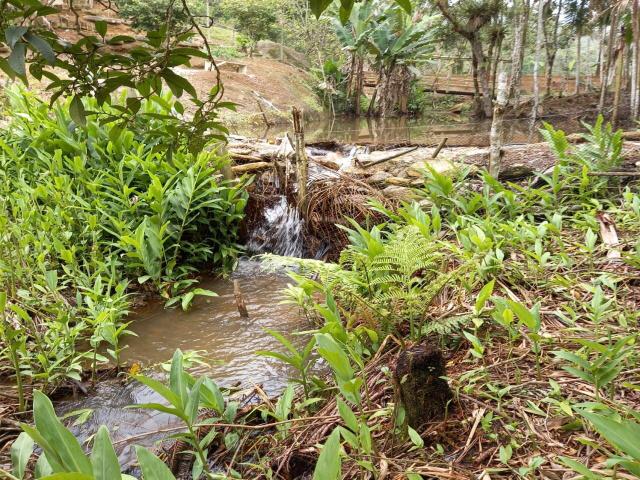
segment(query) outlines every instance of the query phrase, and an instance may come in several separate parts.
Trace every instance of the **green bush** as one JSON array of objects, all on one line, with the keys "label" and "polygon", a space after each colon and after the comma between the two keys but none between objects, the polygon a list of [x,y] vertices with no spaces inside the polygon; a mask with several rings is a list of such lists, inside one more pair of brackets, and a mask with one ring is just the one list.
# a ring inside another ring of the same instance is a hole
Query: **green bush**
[{"label": "green bush", "polygon": [[[195,156],[178,146],[169,151],[154,132],[161,131],[162,120],[160,116],[171,103],[169,98],[143,104],[136,121],[147,123],[145,138],[126,128],[88,121],[85,128],[75,124],[70,115],[68,102],[50,106],[30,95],[14,93],[10,96],[12,121],[0,131],[0,281],[7,291],[7,317],[13,320],[13,329],[1,329],[3,343],[12,343],[23,370],[46,381],[57,382],[67,377],[79,378],[81,355],[76,352],[78,341],[89,340],[93,364],[105,360],[96,353],[106,343],[115,362],[119,362],[119,337],[126,333],[127,297],[135,285],[148,283],[172,305],[179,302],[187,309],[195,295],[213,293],[195,288],[197,272],[203,268],[232,269],[240,249],[235,240],[247,198],[243,183],[223,180],[220,169],[226,160],[206,152]],[[87,111],[96,106],[88,101]]]}]

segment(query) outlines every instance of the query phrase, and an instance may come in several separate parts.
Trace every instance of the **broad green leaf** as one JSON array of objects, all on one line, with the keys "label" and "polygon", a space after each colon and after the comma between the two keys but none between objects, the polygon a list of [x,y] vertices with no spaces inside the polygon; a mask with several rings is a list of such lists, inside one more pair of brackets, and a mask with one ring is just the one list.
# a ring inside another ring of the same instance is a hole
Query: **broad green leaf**
[{"label": "broad green leaf", "polygon": [[492,279],[490,282],[483,286],[483,287],[478,294],[476,299],[475,306],[475,312],[478,313],[482,310],[488,299],[491,295],[493,291],[495,283],[495,279]]},{"label": "broad green leaf", "polygon": [[216,413],[221,414],[224,412],[224,404],[225,406],[224,398],[217,384],[208,378],[205,378],[201,390],[201,400],[204,407],[213,409]]},{"label": "broad green leaf", "polygon": [[48,461],[45,453],[43,452],[39,457],[36,463],[35,468],[35,478],[45,477],[52,474],[52,469]]},{"label": "broad green leaf", "polygon": [[358,421],[355,415],[351,409],[342,399],[338,397],[337,400],[338,409],[341,417],[345,423],[345,424],[352,432],[357,433],[358,431]]},{"label": "broad green leaf", "polygon": [[614,447],[635,460],[640,462],[640,424],[636,423],[631,420],[625,419],[620,422],[614,420],[603,415],[582,411],[577,412],[589,421],[601,435],[611,443]]},{"label": "broad green leaf", "polygon": [[38,480],[94,480],[93,476],[82,473],[76,472],[63,472],[61,473],[57,473],[44,477],[42,477]]},{"label": "broad green leaf", "polygon": [[340,436],[340,432],[336,427],[332,432],[327,439],[320,454],[314,470],[313,480],[338,480],[341,476]]},{"label": "broad green leaf", "polygon": [[410,438],[412,442],[416,447],[420,448],[424,447],[424,441],[416,430],[415,430],[410,426],[408,426],[408,433]]},{"label": "broad green leaf", "polygon": [[13,443],[11,447],[12,474],[19,479],[23,478],[27,464],[34,448],[34,441],[26,432],[22,432]]},{"label": "broad green leaf", "polygon": [[539,316],[534,311],[529,309],[521,303],[510,300],[508,300],[508,304],[511,310],[515,311],[514,312],[521,322],[527,326],[527,328],[533,332],[538,332],[540,325],[540,320]]},{"label": "broad green leaf", "polygon": [[5,32],[5,36],[6,42],[9,48],[13,48],[16,44],[29,29],[25,26],[10,25],[6,27]]},{"label": "broad green leaf", "polygon": [[51,65],[55,63],[56,59],[55,53],[53,49],[49,43],[41,37],[30,32],[25,35],[25,40],[35,49],[39,52],[46,61],[48,63]]},{"label": "broad green leaf", "polygon": [[162,383],[152,378],[141,375],[134,375],[133,378],[144,385],[150,388],[154,391],[160,395],[172,405],[177,408],[182,408],[179,397],[171,390]]},{"label": "broad green leaf", "polygon": [[26,73],[25,62],[26,51],[26,47],[24,43],[20,42],[13,47],[10,56],[6,58],[9,65],[16,74],[21,77],[25,77]]},{"label": "broad green leaf", "polygon": [[78,441],[72,433],[66,429],[57,417],[50,400],[41,392],[36,390],[34,393],[34,417],[37,430],[46,441],[48,445],[48,449],[43,445],[39,445],[44,449],[48,459],[54,469],[54,473],[58,473],[52,462],[52,457],[58,457],[61,464],[66,472],[78,472],[90,475],[92,474],[92,468],[89,460],[85,455]]},{"label": "broad green leaf", "polygon": [[86,126],[86,112],[80,96],[79,95],[75,95],[70,103],[69,112],[72,119],[77,125],[82,126]]},{"label": "broad green leaf", "polygon": [[584,476],[588,480],[599,480],[603,478],[602,476],[592,473],[591,470],[584,465],[570,458],[562,456],[558,456],[558,460],[576,472]]},{"label": "broad green leaf", "polygon": [[318,346],[318,352],[329,364],[339,379],[347,382],[353,378],[354,373],[347,355],[344,351],[340,344],[336,342],[330,334],[324,333],[315,334],[316,342]]},{"label": "broad green leaf", "polygon": [[119,478],[120,474],[120,468],[117,456],[114,449],[106,426],[101,425],[95,437],[91,457],[91,463],[95,480],[110,480]]},{"label": "broad green leaf", "polygon": [[412,7],[411,0],[395,0],[398,5],[408,14],[411,15],[412,11]]},{"label": "broad green leaf", "polygon": [[6,307],[7,299],[7,295],[6,291],[0,291],[0,312],[4,312],[4,311]]},{"label": "broad green leaf", "polygon": [[332,4],[333,0],[309,0],[309,3],[311,10],[318,19],[324,11]]},{"label": "broad green leaf", "polygon": [[170,374],[170,386],[171,390],[180,400],[180,408],[185,409],[188,400],[187,393],[186,377],[183,365],[183,355],[180,349],[177,349],[174,353],[171,365]]},{"label": "broad green leaf", "polygon": [[142,471],[143,480],[176,480],[168,466],[152,453],[146,449],[140,446],[136,446],[135,448],[140,467]]},{"label": "broad green leaf", "polygon": [[188,399],[185,408],[185,412],[188,419],[191,424],[195,423],[197,417],[200,404],[200,397],[201,387],[205,378],[206,377],[200,377],[195,383],[191,389],[188,395]]},{"label": "broad green leaf", "polygon": [[107,23],[104,21],[96,21],[95,24],[96,31],[101,37],[105,37],[107,32],[107,27],[108,29]]}]

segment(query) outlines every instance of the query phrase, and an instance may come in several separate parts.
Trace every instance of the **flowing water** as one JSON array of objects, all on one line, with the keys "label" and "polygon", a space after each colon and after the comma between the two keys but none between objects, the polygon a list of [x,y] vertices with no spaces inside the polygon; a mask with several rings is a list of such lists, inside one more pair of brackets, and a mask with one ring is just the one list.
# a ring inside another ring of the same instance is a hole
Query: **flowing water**
[{"label": "flowing water", "polygon": [[[215,291],[219,297],[198,297],[189,311],[165,309],[161,302],[154,302],[132,314],[130,329],[139,336],[128,338],[123,357],[127,362],[150,366],[168,361],[176,349],[197,350],[208,365],[196,365],[191,371],[207,375],[223,387],[241,383],[240,388],[249,388],[259,383],[268,394],[277,394],[286,384],[287,378],[294,373],[286,365],[271,358],[254,355],[257,350],[282,350],[281,345],[265,331],[266,327],[284,333],[296,343],[303,343],[306,339],[291,334],[310,327],[296,306],[281,303],[283,299],[281,291],[290,280],[282,274],[265,272],[257,261],[242,260],[232,278],[239,281],[248,308],[249,318],[241,318],[236,307],[232,279],[214,279],[204,281],[200,286]],[[168,435],[181,423],[167,414],[145,410],[124,408],[137,403],[157,402],[161,399],[149,389],[137,383],[103,382],[86,398],[63,400],[56,405],[59,414],[81,409],[93,409],[88,422],[71,428],[80,439],[87,440],[102,423],[109,427],[122,463],[128,465],[135,461],[131,443],[149,446]]]},{"label": "flowing water", "polygon": [[285,195],[279,195],[271,206],[267,206],[262,213],[263,217],[258,226],[251,231],[246,246],[248,252],[255,254],[268,252],[284,256],[301,257],[303,253],[303,223],[298,208],[288,202]]}]

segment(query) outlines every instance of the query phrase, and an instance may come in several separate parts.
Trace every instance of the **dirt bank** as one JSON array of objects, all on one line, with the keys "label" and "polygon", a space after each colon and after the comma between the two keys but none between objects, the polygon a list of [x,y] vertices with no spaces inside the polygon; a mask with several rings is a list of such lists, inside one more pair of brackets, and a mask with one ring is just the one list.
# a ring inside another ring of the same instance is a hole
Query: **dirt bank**
[{"label": "dirt bank", "polygon": [[[221,64],[221,76],[225,91],[224,99],[237,104],[236,112],[224,111],[222,117],[227,125],[248,124],[265,125],[265,115],[270,123],[288,123],[292,106],[305,110],[307,118],[319,116],[322,111],[322,107],[311,87],[312,77],[308,72],[272,59],[255,57],[238,59],[231,62]],[[180,73],[188,78],[200,95],[205,95],[215,85],[217,73],[198,69],[181,69]],[[225,67],[238,65],[238,72]]]}]

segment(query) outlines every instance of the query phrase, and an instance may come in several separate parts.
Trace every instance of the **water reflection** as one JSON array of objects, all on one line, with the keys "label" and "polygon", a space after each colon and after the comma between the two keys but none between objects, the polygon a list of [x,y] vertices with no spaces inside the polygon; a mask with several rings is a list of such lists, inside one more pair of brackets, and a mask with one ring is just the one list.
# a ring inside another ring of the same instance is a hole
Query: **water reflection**
[{"label": "water reflection", "polygon": [[[446,136],[448,146],[488,146],[491,120],[477,121],[469,121],[456,117],[447,116],[439,118],[424,117],[374,118],[363,117],[357,118],[345,117],[326,118],[305,122],[305,136],[308,142],[333,140],[342,143],[354,144],[373,143],[385,144],[408,143],[436,145]],[[538,130],[542,125],[541,121],[532,126],[528,119],[506,119],[504,125],[506,144],[527,143],[542,141]],[[268,127],[260,126],[245,126],[232,129],[232,133],[249,137],[272,138],[281,136],[292,128],[287,124]],[[578,130],[580,126],[578,122],[565,119],[554,124],[570,133]]]}]

